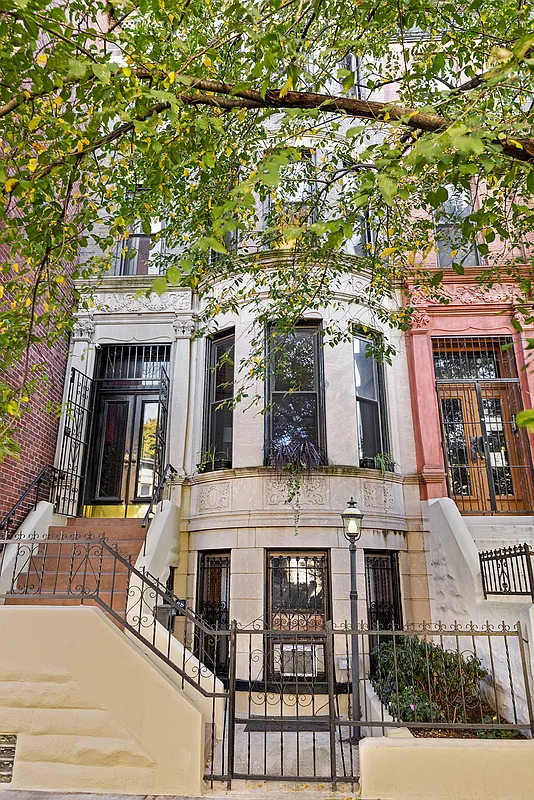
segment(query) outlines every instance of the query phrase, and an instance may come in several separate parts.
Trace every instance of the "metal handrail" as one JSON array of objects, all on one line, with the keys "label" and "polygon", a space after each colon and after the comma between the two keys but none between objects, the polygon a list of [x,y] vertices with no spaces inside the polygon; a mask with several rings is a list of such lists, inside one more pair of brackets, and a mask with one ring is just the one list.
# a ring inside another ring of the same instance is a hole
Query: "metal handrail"
[{"label": "metal handrail", "polygon": [[8,531],[12,518],[32,491],[34,488],[36,491],[35,501],[33,508],[37,506],[40,485],[49,471],[54,477],[57,473],[59,476],[59,470],[48,463],[42,470],[36,478],[35,478],[0,522],[0,530]]},{"label": "metal handrail", "polygon": [[141,524],[145,528],[148,524],[155,505],[159,502],[161,493],[167,480],[177,474],[177,470],[172,465],[168,463],[165,467],[158,483],[154,491],[146,513]]}]

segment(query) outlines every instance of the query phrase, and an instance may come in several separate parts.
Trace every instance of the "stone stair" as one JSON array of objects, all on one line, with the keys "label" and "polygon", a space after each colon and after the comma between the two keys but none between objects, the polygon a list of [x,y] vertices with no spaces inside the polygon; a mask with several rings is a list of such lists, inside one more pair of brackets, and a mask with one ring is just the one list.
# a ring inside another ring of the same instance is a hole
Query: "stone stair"
[{"label": "stone stair", "polygon": [[[134,566],[144,543],[147,529],[142,527],[139,519],[100,519],[70,518],[65,526],[50,526],[47,539],[34,546],[28,566],[17,578],[15,592],[18,596],[6,598],[6,604],[21,605],[31,600],[32,604],[51,605],[78,605],[82,598],[84,604],[95,604],[91,597],[98,587],[98,596],[111,607],[124,612],[128,582],[127,566],[100,545],[100,537],[104,536],[108,545],[117,549],[120,555]],[[21,552],[28,552],[26,543],[21,543]]]},{"label": "stone stair", "polygon": [[472,536],[479,551],[490,550],[525,543],[530,544],[534,549],[534,516],[502,516],[464,516],[463,519]]}]

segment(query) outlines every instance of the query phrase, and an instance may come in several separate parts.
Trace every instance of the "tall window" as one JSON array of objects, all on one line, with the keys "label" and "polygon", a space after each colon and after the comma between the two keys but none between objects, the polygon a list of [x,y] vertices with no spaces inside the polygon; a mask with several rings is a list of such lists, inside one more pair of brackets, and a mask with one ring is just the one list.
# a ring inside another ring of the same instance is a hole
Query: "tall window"
[{"label": "tall window", "polygon": [[164,253],[164,241],[161,235],[164,227],[161,220],[152,219],[147,221],[138,220],[131,227],[127,238],[123,239],[118,243],[115,255],[115,265],[114,274],[123,276],[142,275],[157,275],[161,272],[157,257]]},{"label": "tall window", "polygon": [[383,460],[380,465],[392,467],[392,463],[387,454],[389,447],[387,425],[387,412],[385,398],[383,367],[371,352],[369,337],[364,335],[354,336],[353,343],[358,423],[358,430],[360,461],[360,466],[372,468],[378,465],[375,459],[381,455]]},{"label": "tall window", "polygon": [[362,67],[361,59],[352,53],[347,53],[339,63],[338,77],[343,88],[349,97],[356,97],[359,99],[368,99],[369,94]]},{"label": "tall window", "polygon": [[207,471],[232,467],[233,410],[228,401],[232,399],[234,394],[234,335],[233,331],[208,341],[207,375],[206,382],[207,408],[204,452],[202,456],[202,468]]},{"label": "tall window", "polygon": [[279,183],[275,192],[268,196],[264,209],[267,224],[271,225],[277,222],[288,224],[311,223],[317,219],[317,210],[315,202],[317,193],[315,156],[310,150],[303,150],[300,155],[300,159],[292,162],[281,168]]},{"label": "tall window", "polygon": [[447,186],[449,197],[436,213],[435,218],[435,235],[438,252],[438,265],[443,268],[448,267],[454,262],[467,266],[478,265],[480,261],[477,247],[475,241],[463,242],[460,228],[464,219],[473,212],[470,194],[451,186]]},{"label": "tall window", "polygon": [[315,453],[318,460],[324,458],[324,388],[322,364],[322,350],[320,340],[320,326],[315,323],[302,323],[289,335],[269,333],[269,353],[270,363],[268,433],[267,454],[270,461],[275,461],[280,454],[299,447],[308,450],[312,460]]}]

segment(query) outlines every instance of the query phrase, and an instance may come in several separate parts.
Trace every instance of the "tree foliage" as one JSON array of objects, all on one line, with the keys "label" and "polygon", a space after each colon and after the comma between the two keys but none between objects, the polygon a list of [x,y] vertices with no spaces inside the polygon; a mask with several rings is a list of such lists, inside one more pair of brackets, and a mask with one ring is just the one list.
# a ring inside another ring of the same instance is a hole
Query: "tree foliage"
[{"label": "tree foliage", "polygon": [[[479,277],[489,282],[504,272],[520,280],[528,304],[532,284],[518,264],[530,264],[534,220],[531,197],[534,186],[534,36],[529,4],[510,0],[357,0],[265,0],[262,4],[241,0],[110,0],[104,3],[85,0],[0,0],[0,185],[2,194],[0,242],[3,274],[0,325],[0,368],[5,372],[38,341],[52,343],[71,329],[73,304],[80,302],[80,283],[109,269],[112,249],[136,219],[148,233],[152,216],[165,219],[166,254],[153,290],[163,293],[169,284],[187,285],[203,297],[202,324],[208,325],[215,314],[248,305],[257,322],[276,319],[281,330],[289,330],[302,313],[330,302],[347,274],[361,281],[360,299],[383,324],[406,327],[410,312],[409,296],[403,309],[393,299],[400,285],[439,293],[440,271],[427,271],[427,260],[434,247],[434,218],[453,191],[473,190],[477,203],[458,225],[462,242],[474,242],[487,262]],[[38,375],[29,360],[22,380],[0,383],[0,439],[9,450],[12,424],[31,403],[28,395]],[[312,201],[287,215],[280,185],[304,157],[303,148],[316,152],[319,163]],[[80,249],[92,238],[102,247],[103,256],[76,268],[77,292],[65,291]],[[360,232],[363,220],[372,220],[373,236],[363,252],[347,258],[344,246]],[[355,305],[353,314],[326,326],[325,335],[332,343],[350,332],[360,313]],[[231,239],[250,242],[251,229],[256,249],[270,252],[267,258],[227,247]],[[462,247],[458,246],[450,269],[463,274]],[[348,53],[359,59],[365,78],[344,63]],[[261,360],[252,358],[250,372],[261,372]]]}]

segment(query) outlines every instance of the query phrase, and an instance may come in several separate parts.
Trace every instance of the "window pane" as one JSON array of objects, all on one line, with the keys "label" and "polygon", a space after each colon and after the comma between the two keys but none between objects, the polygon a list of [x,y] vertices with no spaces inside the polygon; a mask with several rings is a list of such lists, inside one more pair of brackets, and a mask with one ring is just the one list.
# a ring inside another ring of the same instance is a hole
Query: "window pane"
[{"label": "window pane", "polygon": [[273,338],[274,384],[272,388],[276,391],[316,391],[316,366],[315,361],[317,328],[309,329],[302,328],[297,330],[287,337],[277,336]]},{"label": "window pane", "polygon": [[155,402],[145,402],[143,406],[142,419],[141,440],[139,448],[138,466],[137,487],[136,493],[138,497],[151,497],[154,485],[154,472],[157,424],[159,403]]},{"label": "window pane", "polygon": [[453,186],[446,186],[450,196],[436,213],[436,242],[438,249],[438,262],[440,267],[450,266],[453,261],[462,263],[466,265],[479,265],[478,253],[475,242],[461,243],[462,237],[459,229],[464,218],[472,212],[472,203],[470,194]]},{"label": "window pane", "polygon": [[227,406],[218,407],[218,403],[213,403],[211,407],[211,427],[212,435],[210,445],[215,450],[215,461],[223,460],[231,461],[232,457],[233,423],[233,409]]},{"label": "window pane", "polygon": [[104,430],[104,440],[102,448],[101,472],[97,496],[101,497],[120,498],[124,466],[125,450],[129,409],[129,403],[125,401],[113,401],[106,404],[103,426]]},{"label": "window pane", "polygon": [[271,414],[272,420],[271,444],[276,446],[302,442],[314,443],[319,448],[317,402],[317,395],[313,393],[289,394],[273,393]]},{"label": "window pane", "polygon": [[214,374],[213,372],[214,390],[214,400],[220,401],[234,397],[233,396],[234,366],[233,356],[234,342],[233,337],[214,344],[213,360]]},{"label": "window pane", "polygon": [[304,554],[269,555],[268,567],[270,579],[271,595],[270,600],[271,621],[272,628],[284,630],[314,630],[323,628],[326,610],[326,558],[324,554]]},{"label": "window pane", "polygon": [[373,355],[366,356],[367,348],[367,342],[365,338],[359,337],[354,337],[354,356],[356,387],[356,392],[357,396],[371,399],[377,399],[378,395],[377,378],[377,363]]},{"label": "window pane", "polygon": [[234,393],[234,335],[216,340],[210,343],[210,358],[207,377],[208,385],[208,399],[209,405],[207,423],[206,447],[209,452],[209,456],[206,461],[209,469],[221,469],[231,466],[233,437],[233,409],[226,401],[231,400]]},{"label": "window pane", "polygon": [[358,421],[359,429],[359,438],[360,458],[373,458],[379,453],[383,451],[380,432],[380,427],[379,408],[378,403],[360,400],[358,404],[359,408],[359,417]]}]

